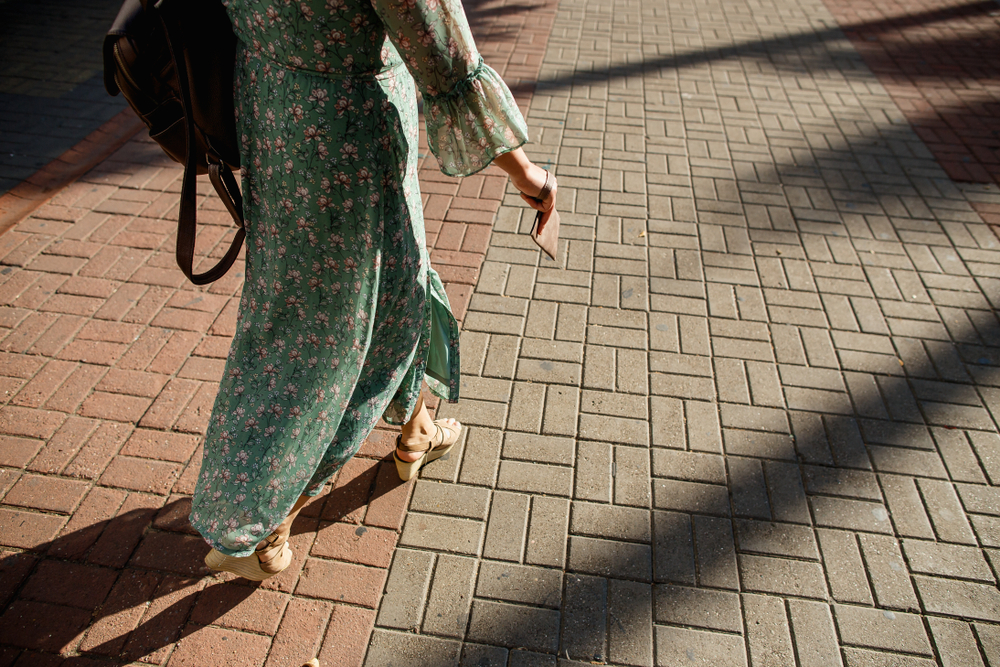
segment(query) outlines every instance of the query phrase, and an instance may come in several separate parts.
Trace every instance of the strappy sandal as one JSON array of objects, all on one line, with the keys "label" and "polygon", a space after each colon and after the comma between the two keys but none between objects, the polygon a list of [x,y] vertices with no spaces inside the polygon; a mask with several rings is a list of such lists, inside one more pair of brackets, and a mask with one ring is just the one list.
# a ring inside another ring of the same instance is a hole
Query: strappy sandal
[{"label": "strappy sandal", "polygon": [[287,568],[292,561],[293,553],[284,536],[273,534],[256,547],[254,554],[243,557],[228,556],[213,548],[205,558],[205,564],[213,570],[226,571],[252,581],[262,581],[278,574]]},{"label": "strappy sandal", "polygon": [[[393,455],[400,478],[404,481],[408,481],[416,476],[422,466],[441,457],[450,451],[459,438],[462,428],[460,423],[455,427],[446,424],[444,420],[434,420],[434,424],[437,430],[434,438],[428,441],[411,445],[401,444],[401,436],[397,436],[397,449],[408,452],[424,452],[421,457],[411,462],[400,460],[395,451]],[[437,440],[437,445],[432,444]]]}]

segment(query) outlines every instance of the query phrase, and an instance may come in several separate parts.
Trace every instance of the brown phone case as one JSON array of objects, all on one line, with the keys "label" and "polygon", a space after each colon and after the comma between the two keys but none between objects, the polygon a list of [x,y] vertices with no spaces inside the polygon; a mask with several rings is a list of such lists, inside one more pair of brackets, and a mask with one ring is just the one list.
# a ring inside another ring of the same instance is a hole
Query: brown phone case
[{"label": "brown phone case", "polygon": [[[535,243],[552,259],[555,260],[557,255],[559,235],[559,212],[553,209],[545,213],[538,211],[536,215],[533,227],[530,234]],[[543,222],[543,218],[548,214],[548,219]]]},{"label": "brown phone case", "polygon": [[[554,208],[547,212],[537,211],[530,235],[533,240],[551,259],[555,260],[558,249],[559,227],[559,213]],[[547,172],[546,180],[538,197],[534,198],[538,202],[543,202],[550,192],[555,181],[551,172]]]}]

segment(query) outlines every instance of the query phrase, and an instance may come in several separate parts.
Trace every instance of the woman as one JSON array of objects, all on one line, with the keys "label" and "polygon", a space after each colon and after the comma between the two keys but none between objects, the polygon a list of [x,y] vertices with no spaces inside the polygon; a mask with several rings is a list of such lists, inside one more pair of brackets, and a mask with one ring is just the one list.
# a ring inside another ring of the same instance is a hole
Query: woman
[{"label": "woman", "polygon": [[235,84],[247,232],[246,274],[237,327],[206,438],[204,455],[190,521],[213,547],[205,563],[258,581],[282,571],[291,561],[288,530],[298,511],[358,449],[380,417],[403,426],[395,457],[401,478],[410,479],[424,463],[445,454],[459,438],[461,425],[454,420],[431,421],[420,395],[422,381],[439,397],[455,402],[459,389],[458,329],[439,277],[429,266],[416,170],[418,132],[414,77],[423,95],[429,145],[444,173],[457,176],[472,174],[494,162],[507,172],[527,202],[547,216],[554,212],[555,188],[545,188],[547,173],[529,161],[520,148],[527,140],[525,124],[505,84],[476,52],[460,0],[229,0],[226,4],[239,40]]}]

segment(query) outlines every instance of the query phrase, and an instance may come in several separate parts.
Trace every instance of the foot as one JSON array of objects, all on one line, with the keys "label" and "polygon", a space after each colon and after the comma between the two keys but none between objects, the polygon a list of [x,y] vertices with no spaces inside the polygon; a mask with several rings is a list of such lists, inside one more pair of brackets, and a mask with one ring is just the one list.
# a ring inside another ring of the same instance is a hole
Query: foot
[{"label": "foot", "polygon": [[[429,426],[425,428],[415,428],[409,433],[400,434],[399,446],[396,450],[397,458],[405,462],[412,462],[418,460],[428,449],[432,449],[454,438],[456,441],[462,425],[457,420],[450,418],[430,422],[428,415]],[[429,446],[421,451],[407,451],[402,447],[419,447],[425,443]],[[440,431],[435,425],[440,426]]]},{"label": "foot", "polygon": [[[428,440],[404,443],[401,436],[394,456],[398,474],[403,481],[408,481],[417,475],[419,471],[423,466],[448,454],[458,440],[461,432],[461,424],[453,419],[444,419],[431,422],[436,434]],[[405,460],[400,457],[406,454],[413,454],[417,458],[409,457]]]},{"label": "foot", "polygon": [[[421,396],[411,419],[402,426],[400,438],[398,444],[409,447],[418,446],[424,443],[431,442],[431,449],[440,443],[440,438],[448,438],[447,434],[439,436],[438,430],[427,409]],[[423,451],[407,451],[401,447],[396,449],[396,457],[402,462],[413,462],[421,458]],[[449,418],[436,421],[443,428],[456,433],[461,430],[461,424],[454,419]]]},{"label": "foot", "polygon": [[252,581],[262,581],[278,574],[289,566],[293,555],[286,541],[280,544],[264,550],[259,549],[249,556],[241,557],[228,556],[213,548],[205,558],[205,563],[209,568],[219,571],[226,571]]}]

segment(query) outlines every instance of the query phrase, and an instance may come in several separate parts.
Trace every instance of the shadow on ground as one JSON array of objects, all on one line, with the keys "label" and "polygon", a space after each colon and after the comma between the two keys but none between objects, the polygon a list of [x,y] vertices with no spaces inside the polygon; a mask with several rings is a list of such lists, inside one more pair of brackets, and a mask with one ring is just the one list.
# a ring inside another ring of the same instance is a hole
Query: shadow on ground
[{"label": "shadow on ground", "polygon": [[[578,70],[514,87],[515,95],[533,91],[543,94],[561,89],[638,76],[651,76],[720,61],[760,62],[766,71],[774,69],[784,74],[807,74],[825,70],[854,71],[853,81],[870,84],[873,70],[887,85],[892,81],[908,87],[906,117],[953,180],[981,183],[1000,182],[1000,99],[995,92],[1000,84],[1000,59],[996,59],[996,45],[1000,40],[1000,19],[995,1],[988,0],[885,19],[844,24],[790,35],[786,34],[722,46],[680,47],[665,56],[640,58],[604,66],[595,63],[589,71]],[[973,40],[956,30],[949,39],[937,33],[907,35],[904,31],[961,19],[980,19],[982,23]],[[934,91],[926,99],[918,91],[924,89]],[[861,65],[857,53],[863,55],[866,65]]]},{"label": "shadow on ground", "polygon": [[[213,624],[260,588],[290,592],[300,569],[291,578],[284,574],[262,583],[254,583],[225,574],[213,574],[202,562],[209,548],[189,525],[190,497],[174,499],[161,508],[135,509],[71,532],[32,550],[0,558],[0,595],[5,607],[0,623],[3,630],[0,642],[8,652],[12,647],[33,648],[22,655],[17,665],[59,663],[58,654],[88,632],[80,648],[82,654],[107,658],[107,665],[126,665],[140,660],[162,662],[166,648],[206,625]],[[335,521],[350,520],[351,514],[402,484],[376,484],[377,462],[369,472],[334,482],[332,489],[307,505],[292,529],[293,548],[303,544],[307,553],[315,533]],[[296,558],[299,569],[307,554],[299,550]]]}]

